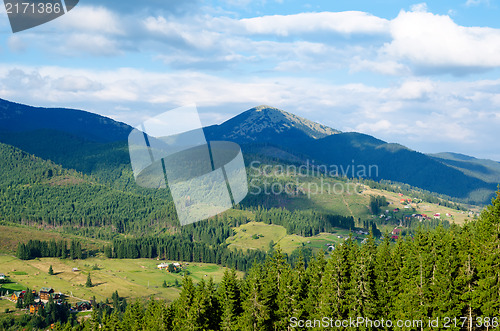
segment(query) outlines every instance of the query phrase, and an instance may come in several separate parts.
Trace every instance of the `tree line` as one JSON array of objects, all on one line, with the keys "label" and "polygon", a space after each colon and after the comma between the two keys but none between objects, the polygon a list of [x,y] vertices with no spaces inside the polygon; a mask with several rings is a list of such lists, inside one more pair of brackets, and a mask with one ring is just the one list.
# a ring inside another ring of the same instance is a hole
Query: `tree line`
[{"label": "tree line", "polygon": [[56,241],[52,239],[51,241],[30,240],[26,243],[18,243],[16,253],[16,257],[22,260],[27,260],[45,257],[53,257],[77,259],[84,259],[86,256],[80,242],[76,240],[72,240],[71,239],[69,249],[67,241],[63,240]]},{"label": "tree line", "polygon": [[306,237],[314,236],[322,232],[332,232],[335,228],[350,229],[355,229],[355,222],[353,217],[331,214],[322,213],[314,211],[302,211],[298,210],[292,211],[282,208],[274,208],[266,209],[259,207],[254,209],[255,215],[255,221],[270,224],[281,225],[287,230],[287,234],[295,234]]},{"label": "tree line", "polygon": [[122,259],[125,258],[131,259],[142,258],[154,258],[188,262],[194,262],[213,263],[243,271],[248,270],[254,261],[260,261],[264,260],[266,253],[260,250],[235,250],[228,248],[226,244],[213,246],[203,242],[191,241],[184,240],[175,236],[167,236],[159,238],[154,237],[127,239],[115,239],[112,244],[104,247],[104,253],[106,257]]}]

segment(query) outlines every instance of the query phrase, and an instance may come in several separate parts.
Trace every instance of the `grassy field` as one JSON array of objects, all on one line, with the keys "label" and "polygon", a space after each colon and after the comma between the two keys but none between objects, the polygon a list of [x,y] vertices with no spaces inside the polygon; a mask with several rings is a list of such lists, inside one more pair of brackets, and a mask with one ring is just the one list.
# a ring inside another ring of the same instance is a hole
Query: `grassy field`
[{"label": "grassy field", "polygon": [[15,303],[8,300],[4,300],[0,299],[0,314],[1,314],[5,313],[6,309],[9,309],[9,311],[14,311],[16,310],[15,307],[16,304]]},{"label": "grassy field", "polygon": [[[276,225],[270,225],[258,222],[250,222],[234,229],[236,234],[226,240],[230,248],[237,249],[260,249],[265,251],[269,250],[271,241],[282,249],[282,251],[289,254],[299,247],[311,247],[313,251],[324,250],[328,248],[328,244],[336,244],[342,242],[345,238],[349,236],[350,230],[338,229],[331,233],[321,233],[315,236],[309,237],[304,237],[296,235],[288,235],[284,227]],[[365,236],[353,233],[353,237],[357,236],[360,242]],[[257,235],[259,239],[254,239]]]},{"label": "grassy field", "polygon": [[15,252],[19,242],[27,242],[30,240],[65,240],[78,239],[82,244],[83,248],[88,249],[93,249],[104,246],[105,242],[101,240],[96,239],[79,237],[61,233],[50,229],[39,229],[35,227],[31,227],[14,224],[8,223],[10,224],[0,224],[0,254],[7,254]]},{"label": "grassy field", "polygon": [[[226,242],[230,244],[230,247],[246,250],[247,249],[255,249],[268,250],[271,240],[275,243],[279,242],[282,238],[286,236],[286,231],[284,227],[276,225],[269,225],[258,222],[250,222],[239,227],[235,228],[235,235],[227,239]],[[258,236],[258,239],[254,239],[253,236]]]},{"label": "grassy field", "polygon": [[[221,281],[225,268],[213,264],[197,263],[188,263],[182,273],[172,274],[156,268],[159,261],[147,259],[122,259],[90,258],[83,260],[75,260],[52,258],[46,258],[24,261],[8,255],[0,255],[0,273],[5,273],[13,283],[9,284],[24,288],[29,287],[33,289],[38,289],[42,287],[52,287],[57,292],[61,292],[75,297],[72,301],[89,300],[93,295],[98,300],[104,300],[111,297],[113,291],[118,291],[119,295],[131,300],[138,298],[156,297],[171,301],[179,296],[180,289],[173,286],[176,280],[181,284],[183,273],[188,274],[196,283],[203,279],[208,280],[211,276],[216,283]],[[90,288],[84,287],[89,272],[94,286]],[[53,266],[54,275],[48,275],[49,265]],[[162,288],[163,281],[167,282],[172,287]],[[76,272],[71,271],[75,267],[81,270]],[[96,264],[99,270],[93,270]],[[18,274],[19,270],[26,274]],[[241,272],[237,273],[242,276]]]},{"label": "grassy field", "polygon": [[[385,208],[390,210],[397,208],[409,214],[415,213],[420,214],[426,214],[430,217],[436,213],[441,213],[441,220],[446,220],[451,223],[455,223],[459,225],[463,225],[468,220],[472,219],[467,212],[463,212],[453,209],[435,204],[425,202],[419,203],[412,203],[411,205],[416,211],[408,210],[410,211],[404,209],[404,205],[400,203],[400,200],[410,198],[407,196],[399,196],[397,193],[374,189],[367,189],[362,193],[365,195],[378,195],[385,196],[390,205]],[[453,215],[450,217],[446,216],[447,213]]]},{"label": "grassy field", "polygon": [[[348,216],[360,217],[365,220],[370,215],[368,205],[369,201],[369,197],[361,194],[356,194],[356,188],[355,184],[337,178],[313,177],[300,178],[299,182],[304,194],[296,196],[290,196],[286,201],[286,207],[278,202],[272,207],[285,207],[290,210],[311,210]],[[286,182],[296,183],[297,178],[293,177],[287,177],[283,180]],[[270,182],[273,182],[271,177]]]},{"label": "grassy field", "polygon": [[[334,246],[342,242],[349,237],[350,231],[342,229],[338,229],[333,233],[321,233],[315,236],[309,237],[303,237],[296,235],[288,235],[283,238],[278,243],[284,252],[291,253],[295,249],[300,248],[298,247],[312,248],[314,252],[321,250],[327,250],[329,246],[333,244]],[[356,234],[351,235],[353,238],[357,237],[357,241],[360,242],[367,236]]]}]

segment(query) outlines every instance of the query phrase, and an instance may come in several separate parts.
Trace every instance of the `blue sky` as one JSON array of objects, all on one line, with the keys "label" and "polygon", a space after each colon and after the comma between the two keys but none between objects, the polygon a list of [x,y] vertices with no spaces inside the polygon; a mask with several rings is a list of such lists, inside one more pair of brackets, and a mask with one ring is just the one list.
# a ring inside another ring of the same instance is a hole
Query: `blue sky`
[{"label": "blue sky", "polygon": [[44,25],[14,34],[10,30],[4,8],[0,12],[0,98],[33,105],[79,108],[105,115],[135,125],[148,116],[186,104],[196,103],[205,125],[219,123],[247,109],[262,104],[274,106],[343,131],[359,131],[424,152],[452,151],[500,161],[500,153],[495,142],[500,140],[500,4],[494,0],[476,0],[420,2],[416,1],[353,1],[227,0],[223,1],[195,0],[175,1],[171,0],[111,1],[80,0],[79,5],[62,17]]}]

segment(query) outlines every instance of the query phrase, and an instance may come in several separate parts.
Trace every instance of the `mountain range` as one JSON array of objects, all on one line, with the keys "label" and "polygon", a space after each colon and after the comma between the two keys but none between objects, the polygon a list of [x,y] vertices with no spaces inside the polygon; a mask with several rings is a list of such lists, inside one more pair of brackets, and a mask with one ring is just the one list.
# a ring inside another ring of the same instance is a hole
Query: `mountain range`
[{"label": "mountain range", "polygon": [[[218,125],[204,127],[207,140],[227,140],[239,143],[247,157],[259,155],[285,162],[303,163],[311,160],[317,164],[334,165],[338,167],[357,166],[375,166],[377,171],[365,175],[374,180],[386,180],[403,183],[430,191],[458,198],[471,203],[487,203],[500,181],[500,163],[489,160],[480,160],[472,157],[454,153],[424,154],[398,144],[389,143],[368,135],[354,132],[342,132],[273,107],[259,106],[248,110]],[[127,137],[133,127],[105,117],[81,110],[54,108],[40,108],[15,103],[0,99],[0,142],[17,148],[70,169],[104,180],[114,187],[125,187],[133,185],[127,145]]]}]

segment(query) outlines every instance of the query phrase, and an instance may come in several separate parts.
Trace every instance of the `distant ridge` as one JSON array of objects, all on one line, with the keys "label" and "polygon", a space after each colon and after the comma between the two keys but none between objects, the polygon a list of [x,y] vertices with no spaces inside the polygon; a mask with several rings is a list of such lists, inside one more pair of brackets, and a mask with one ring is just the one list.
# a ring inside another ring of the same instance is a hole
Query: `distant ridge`
[{"label": "distant ridge", "polygon": [[462,172],[467,175],[477,178],[489,183],[500,183],[500,163],[492,160],[484,159],[479,159],[469,156],[461,154],[446,152],[448,153],[427,154],[431,157]]},{"label": "distant ridge", "polygon": [[0,99],[0,131],[17,132],[22,132],[44,130],[53,130],[70,134],[86,140],[98,142],[104,142],[125,141],[128,135],[131,130],[130,126],[107,117],[81,110],[61,108],[46,108],[29,106]]}]

